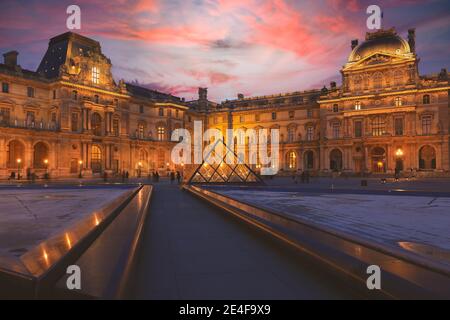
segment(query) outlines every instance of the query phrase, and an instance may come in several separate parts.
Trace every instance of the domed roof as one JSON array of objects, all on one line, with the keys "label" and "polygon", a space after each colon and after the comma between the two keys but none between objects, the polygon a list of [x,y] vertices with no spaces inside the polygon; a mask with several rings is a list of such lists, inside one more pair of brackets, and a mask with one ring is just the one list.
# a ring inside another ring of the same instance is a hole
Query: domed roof
[{"label": "domed roof", "polygon": [[411,52],[408,42],[396,34],[396,32],[392,29],[388,30],[380,30],[373,33],[366,33],[366,41],[355,47],[349,57],[348,62],[354,62],[369,56],[377,52],[381,53],[385,53],[399,55],[412,53]]}]

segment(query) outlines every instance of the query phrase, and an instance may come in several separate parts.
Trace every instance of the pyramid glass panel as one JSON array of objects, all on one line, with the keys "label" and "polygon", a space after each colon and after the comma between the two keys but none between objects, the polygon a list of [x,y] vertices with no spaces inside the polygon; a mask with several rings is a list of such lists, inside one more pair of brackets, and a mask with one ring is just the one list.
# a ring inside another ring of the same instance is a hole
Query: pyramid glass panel
[{"label": "pyramid glass panel", "polygon": [[[195,170],[188,183],[214,183],[218,184],[233,183],[263,183],[260,177],[254,172],[253,172],[249,166],[243,163],[239,163],[237,155],[233,151],[228,148],[222,140],[218,140],[214,147],[215,149],[219,145],[224,148],[225,155],[220,163],[209,164],[209,163],[205,161]],[[235,164],[229,164],[226,162],[228,154]],[[215,153],[213,149],[208,156],[211,156]]]}]

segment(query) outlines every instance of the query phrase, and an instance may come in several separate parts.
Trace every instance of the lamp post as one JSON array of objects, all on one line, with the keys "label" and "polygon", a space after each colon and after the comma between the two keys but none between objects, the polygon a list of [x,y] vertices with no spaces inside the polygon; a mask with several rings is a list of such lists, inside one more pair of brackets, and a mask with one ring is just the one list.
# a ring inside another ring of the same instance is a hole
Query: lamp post
[{"label": "lamp post", "polygon": [[49,163],[48,159],[44,159],[45,169],[45,179],[48,179],[49,178],[48,171],[48,161]]},{"label": "lamp post", "polygon": [[79,177],[81,180],[82,176],[82,167],[83,161],[81,160],[78,161],[80,169],[79,173]]},{"label": "lamp post", "polygon": [[19,158],[17,159],[18,169],[18,173],[17,180],[20,180],[21,166],[21,161],[23,161]]},{"label": "lamp post", "polygon": [[141,172],[142,162],[138,162],[138,178],[142,177],[141,176]]}]

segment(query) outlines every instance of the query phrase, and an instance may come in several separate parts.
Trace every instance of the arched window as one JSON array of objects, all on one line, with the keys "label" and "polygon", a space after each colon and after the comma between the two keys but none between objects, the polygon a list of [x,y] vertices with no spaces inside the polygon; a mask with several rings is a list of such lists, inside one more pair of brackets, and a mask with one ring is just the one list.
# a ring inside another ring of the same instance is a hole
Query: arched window
[{"label": "arched window", "polygon": [[43,169],[47,167],[48,162],[49,152],[48,148],[46,144],[42,142],[38,142],[34,147],[33,162],[33,167],[37,169]]},{"label": "arched window", "polygon": [[342,170],[342,152],[338,149],[333,149],[330,153],[330,169],[334,171],[338,171]]},{"label": "arched window", "polygon": [[430,95],[427,94],[423,96],[423,104],[430,104]]},{"label": "arched window", "polygon": [[94,113],[92,116],[91,125],[93,134],[97,136],[101,136],[102,134],[102,120],[101,116],[97,113]]},{"label": "arched window", "polygon": [[432,146],[428,145],[421,147],[420,151],[419,152],[419,168],[423,170],[437,169],[436,168],[436,154],[435,150]]},{"label": "arched window", "polygon": [[382,82],[383,78],[382,73],[378,72],[374,74],[373,79],[373,86],[375,89],[379,89],[382,88]]},{"label": "arched window", "polygon": [[306,151],[304,155],[304,169],[306,170],[315,168],[314,167],[314,153],[311,151]]},{"label": "arched window", "polygon": [[143,139],[145,135],[145,124],[143,123],[139,123],[138,126],[138,137],[139,139]]},{"label": "arched window", "polygon": [[297,165],[297,156],[295,152],[294,151],[290,151],[288,154],[288,161],[289,169],[296,169]]},{"label": "arched window", "polygon": [[361,102],[360,101],[356,101],[354,107],[355,110],[361,110]]},{"label": "arched window", "polygon": [[10,141],[7,147],[7,164],[9,168],[15,168],[17,167],[19,162],[24,162],[25,148],[23,144],[23,143],[17,140],[13,140],[11,141]]}]

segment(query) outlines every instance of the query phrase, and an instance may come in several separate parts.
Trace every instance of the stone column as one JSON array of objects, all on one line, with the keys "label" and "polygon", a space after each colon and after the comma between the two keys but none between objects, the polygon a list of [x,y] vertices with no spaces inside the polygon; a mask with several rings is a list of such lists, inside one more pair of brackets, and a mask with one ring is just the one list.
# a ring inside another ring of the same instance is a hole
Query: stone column
[{"label": "stone column", "polygon": [[0,169],[6,169],[6,160],[7,155],[6,148],[5,139],[0,139]]}]

